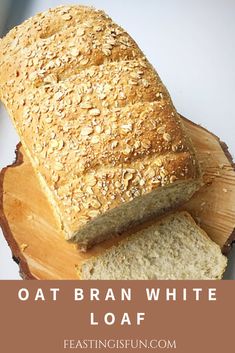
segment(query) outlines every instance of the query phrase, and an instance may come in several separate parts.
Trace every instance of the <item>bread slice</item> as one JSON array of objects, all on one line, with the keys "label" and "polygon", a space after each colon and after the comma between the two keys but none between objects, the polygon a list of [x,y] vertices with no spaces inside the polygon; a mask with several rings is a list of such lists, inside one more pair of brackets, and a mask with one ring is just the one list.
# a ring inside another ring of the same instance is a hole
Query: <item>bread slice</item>
[{"label": "bread slice", "polygon": [[169,95],[158,75],[130,36],[103,12],[85,6],[62,6],[37,15],[10,31],[0,42],[0,98],[8,109],[26,152],[56,215],[60,227],[64,229],[66,239],[78,242],[81,250],[85,250],[92,245],[119,233],[133,225],[162,214],[166,210],[174,207],[190,198],[200,185],[200,171],[193,147],[187,136]]},{"label": "bread slice", "polygon": [[151,280],[155,279],[162,280],[174,280],[179,279],[198,280],[221,279],[227,263],[227,259],[222,254],[219,246],[211,240],[203,230],[198,227],[192,217],[186,212],[178,212],[163,218],[154,224],[124,239],[116,246],[111,247],[102,254],[85,261],[79,271],[79,275],[81,279],[108,280]]}]

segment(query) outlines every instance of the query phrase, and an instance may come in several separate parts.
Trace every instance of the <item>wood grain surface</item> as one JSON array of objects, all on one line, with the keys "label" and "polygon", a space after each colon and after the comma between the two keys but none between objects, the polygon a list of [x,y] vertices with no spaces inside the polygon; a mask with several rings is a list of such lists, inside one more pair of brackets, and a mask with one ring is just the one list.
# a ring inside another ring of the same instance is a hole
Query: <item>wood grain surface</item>
[{"label": "wood grain surface", "polygon": [[[0,176],[0,222],[5,236],[12,251],[13,257],[19,264],[22,277],[29,279],[77,279],[76,268],[85,259],[99,252],[118,241],[114,239],[96,246],[85,254],[79,252],[75,244],[65,241],[62,233],[57,227],[50,204],[43,192],[27,157],[19,143],[16,152],[17,159],[14,164],[2,170]],[[231,157],[225,144],[220,141],[216,136],[199,126],[184,118],[184,122],[196,148],[204,174],[204,187],[186,204],[181,208],[189,211],[195,219],[214,241],[220,245],[224,253],[227,253],[235,236],[235,172]]]}]

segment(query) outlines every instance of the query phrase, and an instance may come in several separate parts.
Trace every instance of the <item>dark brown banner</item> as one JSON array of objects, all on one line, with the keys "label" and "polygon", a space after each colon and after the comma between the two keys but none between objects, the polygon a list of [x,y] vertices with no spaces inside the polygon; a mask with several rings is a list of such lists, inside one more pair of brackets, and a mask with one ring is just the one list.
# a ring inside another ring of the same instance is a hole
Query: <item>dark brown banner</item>
[{"label": "dark brown banner", "polygon": [[37,353],[93,352],[144,352],[173,351],[179,353],[196,353],[200,352],[213,353],[234,353],[234,321],[235,281],[85,281],[0,281],[0,294],[1,318],[2,326],[0,332],[0,351],[6,353]]}]

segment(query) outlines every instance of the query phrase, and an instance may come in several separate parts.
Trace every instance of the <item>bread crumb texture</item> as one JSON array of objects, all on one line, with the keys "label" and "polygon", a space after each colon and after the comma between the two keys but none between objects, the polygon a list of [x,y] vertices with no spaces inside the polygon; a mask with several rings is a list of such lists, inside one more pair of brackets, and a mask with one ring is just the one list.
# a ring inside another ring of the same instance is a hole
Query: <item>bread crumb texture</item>
[{"label": "bread crumb texture", "polygon": [[219,246],[211,240],[203,230],[198,227],[190,215],[185,212],[179,212],[163,218],[162,220],[138,232],[123,240],[116,246],[110,248],[100,255],[84,262],[77,274],[83,279],[127,280],[177,280],[179,279],[198,280],[221,279],[227,263],[227,259],[222,254]]}]

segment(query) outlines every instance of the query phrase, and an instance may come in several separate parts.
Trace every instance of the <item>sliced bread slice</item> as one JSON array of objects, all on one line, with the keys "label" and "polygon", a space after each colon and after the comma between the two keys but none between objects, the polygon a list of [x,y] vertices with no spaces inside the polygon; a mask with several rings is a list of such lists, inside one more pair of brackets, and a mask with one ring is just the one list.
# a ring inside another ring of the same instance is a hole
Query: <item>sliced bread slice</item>
[{"label": "sliced bread slice", "polygon": [[121,280],[148,280],[157,279],[162,280],[173,279],[205,280],[212,279],[221,279],[227,263],[226,257],[222,255],[220,247],[210,239],[206,233],[198,226],[188,212],[178,212],[163,218],[152,225],[143,229],[121,241],[118,245],[110,248],[103,253],[84,262],[79,270],[79,275],[81,279]]}]

